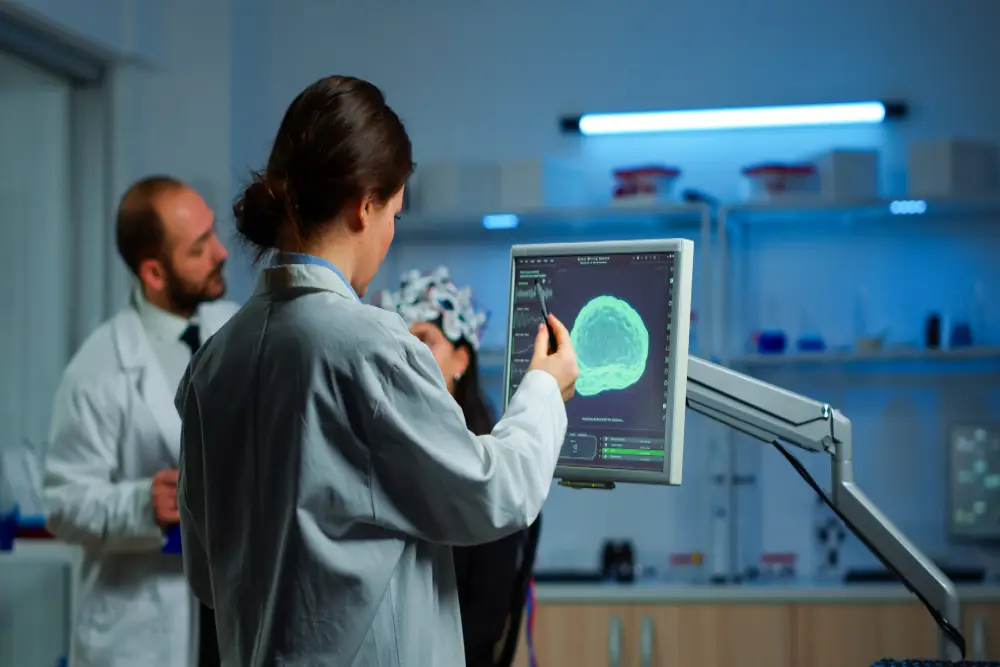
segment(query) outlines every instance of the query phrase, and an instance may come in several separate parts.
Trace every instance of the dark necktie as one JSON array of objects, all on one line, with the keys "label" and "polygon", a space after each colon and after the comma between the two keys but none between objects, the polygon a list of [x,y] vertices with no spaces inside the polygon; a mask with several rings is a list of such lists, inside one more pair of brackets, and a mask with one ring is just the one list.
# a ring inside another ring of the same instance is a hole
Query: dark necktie
[{"label": "dark necktie", "polygon": [[197,351],[201,344],[200,331],[199,325],[195,324],[190,324],[180,336],[180,340],[186,344],[190,348],[192,355]]},{"label": "dark necktie", "polygon": [[[199,626],[198,667],[220,667],[221,665],[215,621],[214,611],[201,603],[199,617]],[[180,340],[190,348],[192,355],[197,351],[201,343],[199,326],[191,323],[180,336]]]}]

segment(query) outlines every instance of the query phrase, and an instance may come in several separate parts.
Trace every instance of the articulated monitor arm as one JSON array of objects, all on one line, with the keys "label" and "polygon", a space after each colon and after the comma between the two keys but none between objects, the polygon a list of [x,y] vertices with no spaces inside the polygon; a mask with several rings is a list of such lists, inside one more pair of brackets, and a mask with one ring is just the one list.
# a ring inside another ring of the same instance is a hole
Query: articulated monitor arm
[{"label": "articulated monitor arm", "polygon": [[[959,599],[953,583],[893,525],[865,495],[854,482],[851,424],[846,417],[826,404],[801,396],[695,357],[688,358],[687,406],[692,410],[764,442],[783,442],[814,452],[827,452],[833,459],[831,500],[839,511],[917,593],[947,621],[957,628],[960,620]],[[962,650],[947,633],[942,633],[941,657],[950,660],[962,660]]]}]

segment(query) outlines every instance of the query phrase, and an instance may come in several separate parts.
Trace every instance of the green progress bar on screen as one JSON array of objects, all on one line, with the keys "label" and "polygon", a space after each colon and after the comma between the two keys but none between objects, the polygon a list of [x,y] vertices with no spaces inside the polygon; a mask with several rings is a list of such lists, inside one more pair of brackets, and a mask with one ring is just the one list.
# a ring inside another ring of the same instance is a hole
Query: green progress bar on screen
[{"label": "green progress bar on screen", "polygon": [[663,457],[666,453],[662,450],[652,450],[621,448],[604,448],[601,453],[605,456],[636,456],[659,457]]}]

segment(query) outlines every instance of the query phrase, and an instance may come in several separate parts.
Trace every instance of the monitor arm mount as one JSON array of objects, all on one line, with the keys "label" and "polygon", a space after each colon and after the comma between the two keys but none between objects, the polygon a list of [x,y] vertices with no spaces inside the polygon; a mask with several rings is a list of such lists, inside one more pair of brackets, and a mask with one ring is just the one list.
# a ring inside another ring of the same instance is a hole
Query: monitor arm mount
[{"label": "monitor arm mount", "polygon": [[[954,584],[890,522],[857,486],[854,477],[851,426],[849,419],[828,405],[793,393],[695,357],[688,358],[687,408],[766,443],[782,442],[813,452],[825,452],[833,458],[831,500],[837,509],[884,558],[924,601],[954,627],[959,627],[960,615],[959,599]],[[956,644],[956,639],[941,630],[941,659],[961,661],[964,648]]]}]

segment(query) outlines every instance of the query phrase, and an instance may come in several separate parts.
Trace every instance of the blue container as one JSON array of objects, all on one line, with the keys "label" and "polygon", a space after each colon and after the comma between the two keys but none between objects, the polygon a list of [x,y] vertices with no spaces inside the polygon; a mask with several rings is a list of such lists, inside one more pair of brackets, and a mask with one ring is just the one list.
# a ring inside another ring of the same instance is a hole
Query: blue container
[{"label": "blue container", "polygon": [[181,544],[181,534],[179,524],[170,527],[165,530],[166,541],[161,552],[169,554],[178,554],[182,553]]},{"label": "blue container", "polygon": [[800,352],[824,352],[826,349],[826,345],[824,340],[817,336],[804,336],[797,341],[797,347]]},{"label": "blue container", "polygon": [[757,342],[757,351],[761,354],[780,354],[785,352],[787,348],[787,338],[784,332],[775,330],[763,331],[759,334]]},{"label": "blue container", "polygon": [[19,507],[15,504],[12,509],[0,517],[0,552],[7,552],[12,551],[19,524]]},{"label": "blue container", "polygon": [[971,328],[968,323],[960,322],[954,325],[951,331],[949,342],[950,348],[967,348],[973,346],[973,337]]}]

